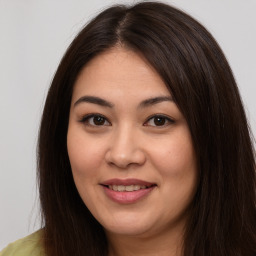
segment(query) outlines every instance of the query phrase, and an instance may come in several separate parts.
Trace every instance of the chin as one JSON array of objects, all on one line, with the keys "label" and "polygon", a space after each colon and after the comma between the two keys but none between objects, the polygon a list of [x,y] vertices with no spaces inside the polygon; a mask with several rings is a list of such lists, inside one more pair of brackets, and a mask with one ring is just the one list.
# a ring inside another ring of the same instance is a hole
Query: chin
[{"label": "chin", "polygon": [[145,236],[145,235],[150,233],[150,228],[146,226],[131,225],[127,225],[121,224],[118,226],[112,226],[106,229],[105,228],[106,233],[109,233],[124,236],[135,236],[133,237],[140,236]]},{"label": "chin", "polygon": [[[115,218],[117,220],[116,222],[106,223],[102,223],[102,225],[106,232],[108,233],[126,236],[144,236],[151,233],[155,228],[155,224],[152,218],[148,218],[144,216],[142,217],[144,218],[140,218],[137,216],[125,216],[125,218]],[[114,216],[113,219],[114,220]]]}]

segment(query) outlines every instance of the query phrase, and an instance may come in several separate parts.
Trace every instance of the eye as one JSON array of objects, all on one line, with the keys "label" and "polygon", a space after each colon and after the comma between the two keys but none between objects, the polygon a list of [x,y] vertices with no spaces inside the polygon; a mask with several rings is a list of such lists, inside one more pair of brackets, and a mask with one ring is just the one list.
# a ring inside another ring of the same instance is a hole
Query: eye
[{"label": "eye", "polygon": [[172,123],[174,123],[174,119],[173,121],[171,118],[161,115],[155,115],[148,119],[144,125],[147,126],[152,126],[159,127],[166,126]]},{"label": "eye", "polygon": [[89,114],[91,115],[87,115],[82,118],[81,122],[91,126],[109,126],[110,124],[110,123],[104,116],[96,114]]}]

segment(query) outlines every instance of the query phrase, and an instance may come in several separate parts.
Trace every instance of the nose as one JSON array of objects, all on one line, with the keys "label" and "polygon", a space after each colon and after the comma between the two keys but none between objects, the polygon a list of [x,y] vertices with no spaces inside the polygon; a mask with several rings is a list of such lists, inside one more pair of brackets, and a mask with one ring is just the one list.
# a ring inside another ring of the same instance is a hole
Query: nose
[{"label": "nose", "polygon": [[108,151],[107,151],[105,156],[107,163],[115,166],[122,169],[125,169],[133,165],[137,165],[139,166],[144,164],[146,160],[146,156],[144,151],[143,148],[142,142],[135,132],[132,131],[132,129],[120,129],[120,131],[114,134],[110,142],[110,145]]}]

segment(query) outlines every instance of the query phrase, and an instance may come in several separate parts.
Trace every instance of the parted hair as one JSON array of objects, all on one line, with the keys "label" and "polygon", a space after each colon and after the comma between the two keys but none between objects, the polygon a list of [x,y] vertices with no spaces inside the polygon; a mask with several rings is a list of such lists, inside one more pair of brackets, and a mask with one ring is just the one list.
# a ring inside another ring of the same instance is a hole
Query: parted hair
[{"label": "parted hair", "polygon": [[252,138],[238,89],[230,67],[222,51],[210,33],[197,21],[182,11],[163,3],[146,1],[130,6],[119,5],[113,6],[101,12],[80,31],[67,50],[58,67],[51,84],[46,100],[41,122],[38,143],[38,176],[43,232],[43,243],[47,256],[66,256],[74,255],[103,256],[108,254],[108,242],[103,228],[91,214],[77,192],[73,179],[67,151],[67,134],[69,115],[73,86],[80,71],[94,57],[118,45],[143,55],[150,65],[155,69],[166,85],[178,107],[186,119],[192,137],[198,168],[198,187],[192,205],[184,236],[183,251],[184,256],[256,256],[256,236],[255,155]]}]

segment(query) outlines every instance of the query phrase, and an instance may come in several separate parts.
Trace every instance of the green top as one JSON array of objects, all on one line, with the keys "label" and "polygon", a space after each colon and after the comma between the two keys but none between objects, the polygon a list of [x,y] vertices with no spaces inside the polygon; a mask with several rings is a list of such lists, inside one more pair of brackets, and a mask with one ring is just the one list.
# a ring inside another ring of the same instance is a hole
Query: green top
[{"label": "green top", "polygon": [[41,238],[42,230],[40,230],[24,238],[18,240],[10,244],[0,252],[0,256],[45,256],[41,242]]}]

